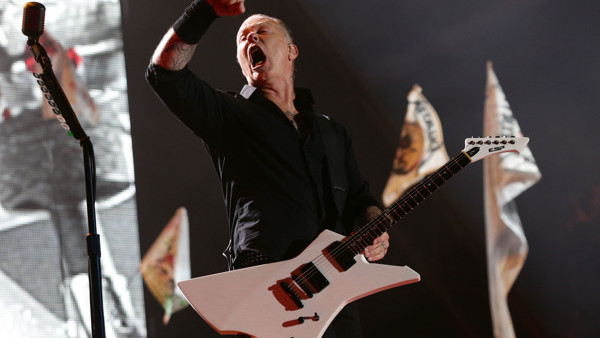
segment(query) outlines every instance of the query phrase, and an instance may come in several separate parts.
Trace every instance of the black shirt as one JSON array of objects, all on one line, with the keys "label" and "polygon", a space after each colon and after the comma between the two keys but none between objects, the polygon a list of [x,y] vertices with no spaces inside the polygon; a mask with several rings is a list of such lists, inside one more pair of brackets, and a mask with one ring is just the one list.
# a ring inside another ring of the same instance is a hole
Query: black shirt
[{"label": "black shirt", "polygon": [[[328,228],[343,233],[352,228],[354,218],[367,207],[378,203],[369,192],[367,183],[363,181],[358,169],[349,138],[344,128],[322,115],[315,114],[312,107],[312,97],[307,90],[296,90],[295,106],[299,112],[298,118],[299,132],[281,110],[254,87],[245,86],[239,94],[232,95],[215,89],[194,75],[187,67],[180,71],[173,71],[151,64],[147,72],[147,79],[160,98],[179,119],[204,141],[222,183],[222,189],[232,234],[234,256],[245,250],[262,252],[274,260],[289,259],[300,253],[323,229]],[[324,124],[342,146],[341,165],[342,171],[334,175],[346,175],[347,187],[333,187],[321,129]],[[346,197],[342,210],[337,210],[332,196],[341,191]]]}]

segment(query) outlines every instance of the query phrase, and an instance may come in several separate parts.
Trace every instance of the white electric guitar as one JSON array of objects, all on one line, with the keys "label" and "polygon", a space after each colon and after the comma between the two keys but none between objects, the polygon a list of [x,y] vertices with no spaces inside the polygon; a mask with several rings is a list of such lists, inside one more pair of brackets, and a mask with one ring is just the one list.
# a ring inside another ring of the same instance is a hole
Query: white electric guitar
[{"label": "white electric guitar", "polygon": [[329,230],[324,231],[298,256],[293,259],[186,280],[178,283],[188,301],[203,319],[221,334],[245,334],[257,337],[289,337],[306,338],[321,337],[335,316],[346,304],[374,293],[421,280],[420,276],[408,267],[368,263],[361,253],[376,238],[385,232],[438,188],[467,165],[491,155],[512,151],[517,153],[527,145],[529,138],[524,137],[466,138],[464,150],[435,172],[418,183],[379,216],[350,236],[345,237]]}]

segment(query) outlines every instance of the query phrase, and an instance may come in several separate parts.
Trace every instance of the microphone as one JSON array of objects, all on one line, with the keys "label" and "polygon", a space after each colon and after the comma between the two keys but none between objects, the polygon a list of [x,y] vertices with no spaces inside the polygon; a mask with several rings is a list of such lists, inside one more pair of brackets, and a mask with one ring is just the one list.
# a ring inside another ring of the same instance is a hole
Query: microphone
[{"label": "microphone", "polygon": [[28,41],[32,40],[36,41],[42,35],[44,30],[45,8],[43,4],[35,2],[29,2],[25,4],[23,11],[22,33],[28,37]]}]

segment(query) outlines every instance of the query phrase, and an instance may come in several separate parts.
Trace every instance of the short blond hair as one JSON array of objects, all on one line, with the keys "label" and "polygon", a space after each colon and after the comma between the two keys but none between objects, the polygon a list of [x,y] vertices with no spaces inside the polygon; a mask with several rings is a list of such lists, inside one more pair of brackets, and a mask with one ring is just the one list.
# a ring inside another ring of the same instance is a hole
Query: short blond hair
[{"label": "short blond hair", "polygon": [[[292,44],[293,43],[293,39],[291,31],[287,25],[281,20],[277,18],[268,15],[262,14],[254,14],[250,16],[241,24],[240,29],[248,21],[253,18],[258,18],[256,17],[262,18],[273,21],[274,22],[281,28],[288,43]],[[239,36],[239,32],[238,30],[238,34]],[[236,37],[237,39],[237,34]]]}]

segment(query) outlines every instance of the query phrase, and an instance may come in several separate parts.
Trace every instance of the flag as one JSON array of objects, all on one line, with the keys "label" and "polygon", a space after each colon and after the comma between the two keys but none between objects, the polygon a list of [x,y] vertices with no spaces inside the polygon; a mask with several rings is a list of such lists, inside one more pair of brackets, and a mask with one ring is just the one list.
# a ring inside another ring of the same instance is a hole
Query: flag
[{"label": "flag", "polygon": [[382,199],[386,207],[394,202],[409,188],[427,175],[435,171],[449,160],[444,144],[441,123],[434,109],[423,95],[421,86],[415,85],[407,97],[408,105],[406,114],[395,156],[391,172],[382,195]]},{"label": "flag", "polygon": [[145,284],[154,296],[163,307],[165,311],[163,322],[166,326],[172,314],[188,305],[187,301],[180,289],[176,286],[177,282],[191,278],[191,274],[189,244],[189,226],[187,212],[185,208],[179,207],[171,219],[145,255],[140,266]]},{"label": "flag", "polygon": [[[515,337],[513,326],[507,303],[507,296],[523,265],[528,252],[528,246],[514,199],[540,179],[541,175],[529,147],[525,147],[519,154],[511,152],[504,153],[486,158],[484,162],[484,176],[485,214],[489,293],[494,336],[499,338]],[[492,67],[491,61],[487,64],[487,73],[486,96],[484,118],[484,136],[522,136],[520,128],[512,112]]]}]

